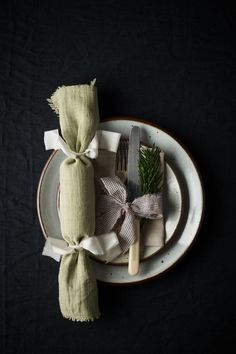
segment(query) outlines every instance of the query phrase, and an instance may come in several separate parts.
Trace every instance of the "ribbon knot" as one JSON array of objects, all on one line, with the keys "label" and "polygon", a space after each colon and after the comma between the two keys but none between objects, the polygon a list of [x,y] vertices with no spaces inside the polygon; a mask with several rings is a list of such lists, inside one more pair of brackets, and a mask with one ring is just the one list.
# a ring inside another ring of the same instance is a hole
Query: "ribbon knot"
[{"label": "ribbon knot", "polygon": [[122,204],[122,207],[123,211],[127,212],[131,205],[131,203],[129,202],[124,203],[126,204]]},{"label": "ribbon knot", "polygon": [[87,149],[83,152],[76,152],[70,149],[69,145],[61,138],[57,129],[54,130],[46,131],[44,133],[44,142],[46,150],[55,149],[55,150],[60,149],[63,151],[65,155],[74,159],[78,159],[82,155],[84,155],[91,159],[96,159],[98,156],[98,149],[101,149],[110,151],[117,152],[118,147],[121,134],[119,133],[101,130],[97,130],[94,136]]},{"label": "ribbon knot", "polygon": [[73,251],[79,251],[83,249],[83,246],[82,248],[81,244],[77,245],[68,245],[68,249],[71,249],[71,251],[75,250]]},{"label": "ribbon knot", "polygon": [[96,233],[98,235],[115,229],[118,236],[121,248],[124,254],[129,249],[130,245],[134,243],[136,239],[135,228],[135,218],[159,219],[163,217],[162,212],[162,199],[161,194],[148,194],[141,197],[137,198],[131,203],[127,201],[127,194],[125,186],[119,178],[117,176],[113,177],[105,177],[100,179],[101,183],[106,194],[100,197],[97,206]]},{"label": "ribbon knot", "polygon": [[44,133],[44,142],[46,150],[55,149],[55,150],[60,149],[64,152],[65,155],[76,160],[77,159],[82,155],[84,155],[90,158],[90,159],[94,159],[97,158],[98,154],[98,137],[97,132],[88,147],[84,152],[76,152],[70,149],[69,145],[61,138],[57,129],[54,130],[46,131]]}]

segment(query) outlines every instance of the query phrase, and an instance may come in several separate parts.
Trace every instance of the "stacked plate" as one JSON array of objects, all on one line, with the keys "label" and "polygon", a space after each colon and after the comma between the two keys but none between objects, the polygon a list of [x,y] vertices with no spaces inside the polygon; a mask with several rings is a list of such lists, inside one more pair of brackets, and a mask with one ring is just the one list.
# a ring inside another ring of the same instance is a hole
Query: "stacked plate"
[{"label": "stacked plate", "polygon": [[[200,177],[195,164],[186,149],[172,136],[157,126],[147,122],[143,122],[130,118],[117,117],[106,121],[100,124],[100,129],[122,133],[122,138],[128,138],[130,130],[133,125],[139,126],[141,131],[141,143],[150,147],[154,142],[165,152],[166,166],[165,229],[166,239],[165,246],[161,247],[144,247],[142,253],[139,273],[135,276],[129,275],[127,269],[127,256],[123,256],[110,264],[106,264],[96,259],[92,259],[92,263],[97,279],[104,282],[120,284],[133,283],[141,282],[157,276],[169,269],[184,255],[192,244],[197,234],[203,217],[204,201],[203,190]],[[66,156],[60,151],[54,151],[47,162],[42,172],[38,187],[37,200],[37,206],[39,219],[42,230],[45,237],[49,236],[62,238],[58,213],[59,170],[60,164]]]}]

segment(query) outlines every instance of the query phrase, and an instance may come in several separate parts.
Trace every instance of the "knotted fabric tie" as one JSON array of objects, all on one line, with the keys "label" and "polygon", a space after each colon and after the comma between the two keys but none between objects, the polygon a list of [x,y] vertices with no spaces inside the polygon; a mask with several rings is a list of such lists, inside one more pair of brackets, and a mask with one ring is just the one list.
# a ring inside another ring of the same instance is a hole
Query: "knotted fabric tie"
[{"label": "knotted fabric tie", "polygon": [[148,194],[135,199],[132,203],[127,202],[127,194],[125,186],[119,178],[116,176],[114,177],[105,177],[100,179],[101,182],[106,195],[102,195],[99,200],[97,206],[96,235],[111,231],[116,225],[119,220],[123,221],[118,235],[121,248],[124,254],[129,249],[130,245],[134,243],[136,238],[135,231],[135,217],[151,219],[159,219],[163,217],[162,210],[162,199],[160,194]]},{"label": "knotted fabric tie", "polygon": [[87,238],[83,238],[77,245],[68,245],[66,241],[62,239],[52,238],[54,237],[48,237],[45,244],[42,255],[48,256],[59,262],[62,256],[68,254],[84,249],[88,251],[92,254],[96,256],[104,256],[106,262],[111,261],[119,255],[122,251],[119,245],[119,242],[117,236],[113,231],[109,233],[104,234],[97,236],[92,236]]},{"label": "knotted fabric tie", "polygon": [[54,130],[46,131],[44,133],[44,141],[46,150],[56,149],[54,150],[60,149],[69,157],[76,159],[81,155],[85,155],[91,159],[93,159],[97,158],[98,154],[98,137],[96,132],[95,135],[88,147],[84,152],[77,153],[70,149],[69,145],[61,138],[57,129]]}]

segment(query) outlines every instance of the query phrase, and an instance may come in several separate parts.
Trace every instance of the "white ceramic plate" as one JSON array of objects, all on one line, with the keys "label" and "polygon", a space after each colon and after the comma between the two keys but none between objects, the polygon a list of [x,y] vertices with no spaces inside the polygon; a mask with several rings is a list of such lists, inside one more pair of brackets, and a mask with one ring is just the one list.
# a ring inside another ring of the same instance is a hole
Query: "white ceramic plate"
[{"label": "white ceramic plate", "polygon": [[[189,155],[176,139],[162,129],[147,122],[142,122],[131,119],[123,119],[122,117],[109,120],[100,124],[101,129],[120,132],[124,138],[128,138],[130,128],[134,125],[138,125],[141,129],[141,140],[143,144],[148,145],[155,143],[165,152],[165,157],[167,161],[167,194],[169,209],[167,208],[165,227],[167,244],[161,249],[155,248],[145,248],[143,257],[145,260],[140,263],[140,272],[135,276],[130,276],[127,271],[127,264],[120,265],[114,264],[107,264],[91,259],[97,279],[104,282],[120,284],[135,283],[144,281],[159,275],[174,265],[186,252],[194,240],[202,220],[204,203],[201,181],[195,165]],[[57,207],[57,199],[59,184],[59,167],[61,162],[65,157],[61,151],[55,151],[50,157],[45,166],[39,182],[37,198],[37,206],[40,223],[45,237],[50,236],[61,238],[60,226]],[[126,262],[125,258],[118,263]]]}]

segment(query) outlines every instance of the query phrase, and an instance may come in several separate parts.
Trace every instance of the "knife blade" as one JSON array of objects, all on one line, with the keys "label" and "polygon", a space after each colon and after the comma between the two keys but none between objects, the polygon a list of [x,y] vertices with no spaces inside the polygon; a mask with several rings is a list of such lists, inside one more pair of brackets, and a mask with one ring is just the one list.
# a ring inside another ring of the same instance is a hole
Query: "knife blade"
[{"label": "knife blade", "polygon": [[128,202],[132,202],[133,200],[139,196],[139,176],[138,167],[139,159],[140,137],[140,130],[138,126],[133,126],[130,132],[129,143],[128,158],[127,175],[128,179],[127,192],[127,196]]},{"label": "knife blade", "polygon": [[[134,126],[131,130],[129,140],[128,164],[127,169],[128,182],[127,187],[127,201],[132,203],[135,198],[139,197],[139,173],[138,168],[139,160],[140,138],[140,129],[138,126]],[[130,246],[129,253],[128,273],[131,275],[136,275],[139,270],[139,264],[140,242],[140,227],[139,220],[137,219],[135,220],[136,232],[136,241]]]}]

